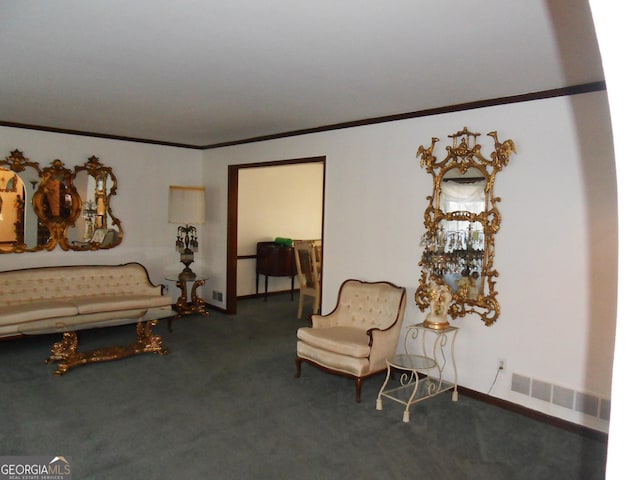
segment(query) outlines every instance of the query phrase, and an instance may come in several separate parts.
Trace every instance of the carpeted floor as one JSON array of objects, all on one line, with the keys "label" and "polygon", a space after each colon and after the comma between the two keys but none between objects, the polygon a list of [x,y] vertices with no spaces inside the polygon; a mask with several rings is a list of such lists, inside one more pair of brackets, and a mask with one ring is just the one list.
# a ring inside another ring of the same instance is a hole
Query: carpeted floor
[{"label": "carpeted floor", "polygon": [[[287,295],[276,295],[265,304],[262,299],[240,300],[236,317],[213,312],[210,317],[189,317],[176,321],[170,334],[164,321],[157,327],[171,353],[165,357],[151,354],[76,368],[60,378],[52,375],[54,367],[42,364],[57,336],[44,336],[0,342],[0,455],[62,455],[71,461],[74,479],[404,479],[545,479],[603,479],[607,444],[462,396],[456,404],[447,393],[413,407],[410,424],[402,423],[402,405],[386,401],[383,412],[375,409],[375,398],[385,377],[377,376],[364,382],[361,404],[356,404],[353,381],[327,374],[304,363],[301,378],[294,379],[295,330],[306,323],[296,319],[297,298],[292,302]],[[127,343],[134,337],[134,325],[80,332],[80,347],[85,349]]]}]

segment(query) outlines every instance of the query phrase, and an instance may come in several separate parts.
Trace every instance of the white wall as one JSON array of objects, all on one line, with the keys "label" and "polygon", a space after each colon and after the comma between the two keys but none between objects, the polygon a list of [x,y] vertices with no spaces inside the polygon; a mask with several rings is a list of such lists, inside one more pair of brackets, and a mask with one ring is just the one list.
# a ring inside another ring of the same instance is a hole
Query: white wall
[{"label": "white wall", "polygon": [[[502,312],[495,326],[487,327],[475,316],[454,321],[462,328],[456,343],[460,385],[487,393],[495,376],[497,358],[507,359],[507,368],[490,391],[492,395],[568,420],[605,431],[608,422],[510,391],[510,379],[513,372],[585,393],[609,398],[616,311],[616,183],[606,94],[601,92],[433,116],[204,151],[203,173],[209,189],[215,194],[213,220],[205,226],[208,236],[222,246],[226,237],[226,197],[227,165],[244,163],[248,157],[253,162],[326,155],[323,302],[323,312],[332,309],[340,283],[345,279],[387,280],[407,287],[410,298],[404,324],[420,322],[423,316],[412,301],[418,277],[419,242],[423,229],[423,212],[432,187],[430,178],[419,168],[415,150],[434,136],[441,138],[440,157],[448,135],[465,127],[484,133],[497,129],[501,139],[512,138],[519,149],[509,165],[498,177],[494,193],[504,199],[499,205],[504,223],[497,237],[495,265],[500,274],[497,285]],[[212,265],[215,290],[226,291],[225,249],[205,247],[208,264]],[[493,141],[487,137],[485,150]]]},{"label": "white wall", "polygon": [[[174,246],[176,226],[168,223],[168,185],[173,184],[197,185],[202,183],[202,151],[80,136],[5,127],[0,127],[0,154],[4,159],[13,149],[19,149],[31,160],[39,163],[42,168],[48,166],[51,160],[61,159],[67,168],[82,164],[92,155],[96,155],[107,166],[111,167],[118,182],[117,194],[112,199],[112,213],[121,220],[124,232],[123,243],[116,248],[94,252],[65,252],[58,247],[50,252],[45,252],[0,255],[0,270],[64,264],[117,264],[133,261],[140,262],[146,266],[154,283],[169,283],[163,279],[165,274],[181,271],[182,266]],[[201,259],[196,255],[195,270],[200,266]],[[173,295],[176,289],[171,285]]]}]

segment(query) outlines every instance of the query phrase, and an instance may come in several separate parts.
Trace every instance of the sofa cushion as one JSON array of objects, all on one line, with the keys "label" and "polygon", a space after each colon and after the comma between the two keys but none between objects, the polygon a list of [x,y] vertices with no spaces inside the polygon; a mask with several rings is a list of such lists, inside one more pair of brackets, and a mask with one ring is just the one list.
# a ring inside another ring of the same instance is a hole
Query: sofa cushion
[{"label": "sofa cushion", "polygon": [[79,313],[83,315],[93,313],[145,308],[161,307],[171,305],[173,299],[169,296],[133,295],[121,295],[117,296],[96,296],[72,298],[69,301],[76,305]]},{"label": "sofa cushion", "polygon": [[[143,320],[150,320],[164,318],[170,316],[174,313],[170,307],[159,307],[161,308],[131,310],[107,312],[99,312],[90,314],[56,318],[42,319],[36,320],[18,325],[14,325],[14,333],[31,334],[56,333],[122,325],[133,323]],[[1,326],[0,333],[3,333]]]},{"label": "sofa cushion", "polygon": [[370,354],[369,339],[370,339],[365,330],[358,328],[341,326],[343,327],[316,328],[306,327],[299,328],[297,332],[298,339],[308,344],[322,349],[327,351],[334,352],[358,358],[365,358]]},{"label": "sofa cushion", "polygon": [[70,302],[65,300],[45,300],[43,301],[36,301],[25,304],[10,305],[2,307],[0,318],[0,324],[5,325],[14,324],[18,324],[44,318],[56,318],[70,316],[79,314],[77,306]]}]

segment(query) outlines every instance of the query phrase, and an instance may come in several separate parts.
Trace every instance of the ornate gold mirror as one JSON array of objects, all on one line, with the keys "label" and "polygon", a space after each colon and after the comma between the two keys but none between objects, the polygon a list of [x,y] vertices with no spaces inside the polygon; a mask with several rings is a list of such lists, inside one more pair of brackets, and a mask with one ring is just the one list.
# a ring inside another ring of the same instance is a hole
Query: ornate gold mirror
[{"label": "ornate gold mirror", "polygon": [[97,157],[92,155],[84,165],[75,167],[73,181],[82,201],[81,214],[75,222],[75,227],[67,230],[67,242],[70,248],[76,250],[92,250],[112,248],[121,243],[123,234],[120,220],[113,215],[111,208],[111,197],[116,194],[117,186],[117,180],[110,167],[104,166]]},{"label": "ornate gold mirror", "polygon": [[493,267],[495,252],[494,236],[500,228],[501,218],[497,205],[501,198],[494,196],[495,175],[508,164],[510,155],[516,151],[512,139],[500,143],[496,131],[486,134],[493,139],[493,151],[487,159],[481,152],[482,147],[477,141],[482,134],[471,132],[466,128],[450,136],[452,145],[446,147],[446,157],[439,162],[434,155],[434,150],[439,139],[434,137],[429,147],[420,146],[417,155],[420,159],[420,166],[433,176],[433,194],[427,197],[428,205],[424,214],[425,231],[421,245],[425,248],[420,261],[421,273],[415,296],[416,303],[421,311],[431,309],[425,324],[432,328],[444,328],[448,326],[446,315],[454,319],[470,313],[478,313],[487,326],[493,324],[500,314],[500,306],[496,298],[495,279],[499,274]]},{"label": "ornate gold mirror", "polygon": [[39,219],[32,207],[32,200],[37,187],[40,181],[41,172],[38,163],[32,162],[18,150],[13,150],[9,156],[0,161],[0,253],[18,253],[42,250],[46,245],[48,238],[48,229]]},{"label": "ornate gold mirror", "polygon": [[37,216],[48,227],[49,235],[45,248],[51,250],[59,243],[64,250],[68,249],[66,238],[66,232],[69,227],[73,226],[80,213],[81,201],[72,180],[72,172],[59,160],[54,160],[50,166],[43,169],[40,183],[33,199],[33,206]]},{"label": "ornate gold mirror", "polygon": [[72,172],[59,160],[54,160],[49,167],[41,169],[38,163],[25,158],[21,151],[13,150],[11,155],[0,161],[0,253],[19,253],[53,249],[59,244],[63,250],[93,250],[115,247],[121,243],[123,235],[121,223],[113,214],[110,203],[111,197],[116,194],[117,182],[111,168],[105,166],[93,155],[83,166],[76,166]]}]

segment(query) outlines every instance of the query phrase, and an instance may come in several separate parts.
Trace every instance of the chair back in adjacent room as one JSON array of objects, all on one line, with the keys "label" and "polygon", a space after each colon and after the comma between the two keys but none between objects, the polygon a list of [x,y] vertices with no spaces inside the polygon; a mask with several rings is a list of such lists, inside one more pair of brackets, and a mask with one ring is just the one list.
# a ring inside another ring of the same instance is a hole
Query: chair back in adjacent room
[{"label": "chair back in adjacent room", "polygon": [[298,313],[298,318],[302,319],[302,313],[305,297],[312,297],[314,302],[313,305],[313,313],[317,314],[319,310],[320,302],[321,267],[322,251],[322,244],[321,240],[294,240],[294,248],[298,282],[300,290],[300,295]]}]

